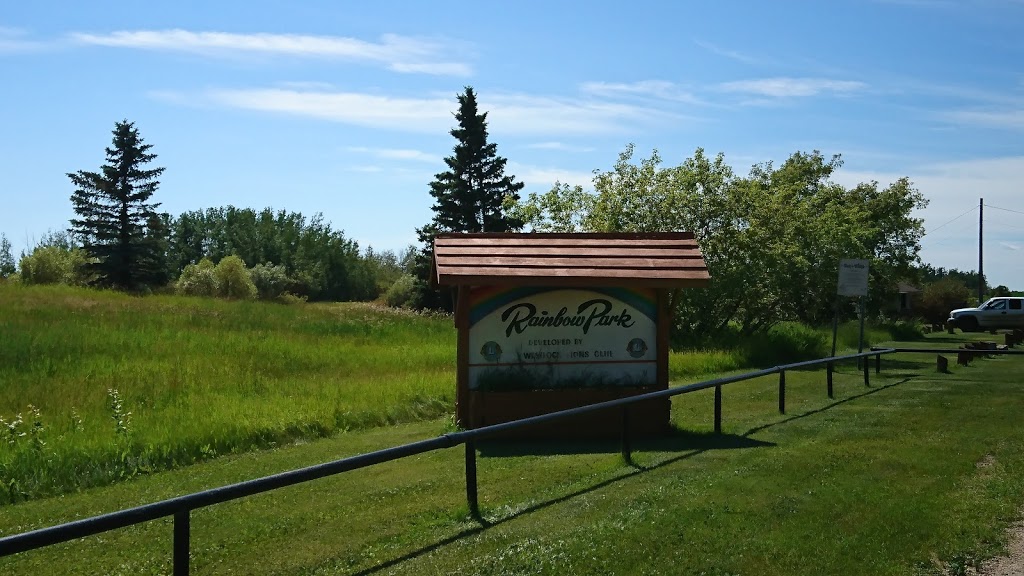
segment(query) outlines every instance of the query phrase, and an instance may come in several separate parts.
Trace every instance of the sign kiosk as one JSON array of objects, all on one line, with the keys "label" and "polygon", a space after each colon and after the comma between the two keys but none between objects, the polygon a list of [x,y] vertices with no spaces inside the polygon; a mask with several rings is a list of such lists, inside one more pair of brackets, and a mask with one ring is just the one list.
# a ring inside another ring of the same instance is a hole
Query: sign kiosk
[{"label": "sign kiosk", "polygon": [[[692,233],[471,233],[438,235],[434,243],[435,282],[453,287],[455,294],[455,323],[458,330],[456,417],[462,427],[474,428],[668,388],[669,297],[674,289],[706,286],[710,276]],[[526,429],[516,436],[559,436],[594,437],[615,435],[621,429],[618,415],[611,411],[594,413]],[[640,434],[658,434],[669,429],[670,400],[662,399],[631,406],[630,428]]]}]

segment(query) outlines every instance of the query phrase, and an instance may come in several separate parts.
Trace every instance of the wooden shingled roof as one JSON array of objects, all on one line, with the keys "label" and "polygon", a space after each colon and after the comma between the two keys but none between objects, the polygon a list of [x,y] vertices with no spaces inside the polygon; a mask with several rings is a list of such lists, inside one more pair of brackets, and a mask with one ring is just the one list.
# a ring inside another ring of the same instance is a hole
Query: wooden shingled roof
[{"label": "wooden shingled roof", "polygon": [[618,286],[671,288],[702,287],[707,285],[709,277],[705,262],[692,233],[677,232],[672,233],[485,233],[439,234],[434,241],[435,282],[442,285],[506,285],[529,286]]}]

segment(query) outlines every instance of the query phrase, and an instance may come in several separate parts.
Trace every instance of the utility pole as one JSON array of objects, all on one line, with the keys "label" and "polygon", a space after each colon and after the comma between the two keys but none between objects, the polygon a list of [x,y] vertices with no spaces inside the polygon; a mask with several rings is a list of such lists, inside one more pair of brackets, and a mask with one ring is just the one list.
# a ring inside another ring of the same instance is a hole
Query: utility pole
[{"label": "utility pole", "polygon": [[978,305],[980,306],[984,300],[984,290],[985,284],[983,264],[983,209],[984,205],[983,198],[979,198],[979,259],[978,274],[979,278],[978,297]]}]

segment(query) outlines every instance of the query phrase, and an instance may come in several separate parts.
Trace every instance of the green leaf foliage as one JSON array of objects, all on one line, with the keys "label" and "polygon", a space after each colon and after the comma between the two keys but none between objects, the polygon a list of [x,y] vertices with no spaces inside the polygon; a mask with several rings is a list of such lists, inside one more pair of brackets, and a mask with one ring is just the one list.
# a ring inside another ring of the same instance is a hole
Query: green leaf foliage
[{"label": "green leaf foliage", "polygon": [[172,269],[183,274],[187,267],[208,257],[215,264],[230,256],[236,256],[249,267],[262,266],[275,268],[257,272],[259,279],[253,278],[259,292],[279,290],[277,296],[286,290],[311,300],[347,301],[372,299],[379,295],[372,262],[360,254],[358,243],[345,237],[342,231],[333,229],[319,213],[309,219],[300,213],[268,208],[258,211],[252,209],[228,206],[184,213],[169,222],[169,261]]},{"label": "green leaf foliage", "polygon": [[611,170],[594,172],[593,193],[559,183],[546,194],[530,194],[527,199],[509,206],[510,212],[540,231],[652,232],[657,231],[694,231],[712,277],[708,288],[677,291],[674,296],[677,340],[695,342],[713,337],[735,324],[743,334],[760,333],[787,319],[815,325],[827,322],[833,314],[839,260],[843,258],[870,258],[872,281],[871,303],[878,309],[899,281],[913,276],[923,233],[922,221],[911,214],[928,203],[906,178],[882,188],[874,181],[848,190],[830,179],[842,163],[839,155],[827,159],[818,152],[793,154],[777,168],[770,162],[754,165],[746,176],[737,176],[721,154],[711,159],[701,148],[679,165],[665,167],[657,151],[636,163],[632,144],[624,150]]}]

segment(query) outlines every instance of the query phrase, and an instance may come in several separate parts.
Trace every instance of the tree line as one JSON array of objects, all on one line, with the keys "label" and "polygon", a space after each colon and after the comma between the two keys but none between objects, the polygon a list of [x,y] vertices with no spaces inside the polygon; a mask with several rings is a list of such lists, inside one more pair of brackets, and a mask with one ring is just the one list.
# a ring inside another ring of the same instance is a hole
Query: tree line
[{"label": "tree line", "polygon": [[[441,232],[575,231],[598,232],[694,231],[712,277],[709,287],[675,292],[676,333],[713,336],[729,329],[752,335],[788,319],[816,326],[854,311],[851,300],[835,298],[838,263],[841,258],[869,258],[871,275],[868,309],[875,313],[894,312],[897,286],[902,283],[925,285],[925,300],[937,311],[964,294],[955,287],[980,281],[966,273],[936,269],[919,262],[923,222],[913,214],[928,202],[906,177],[885,185],[870,181],[847,189],[831,180],[843,159],[798,151],[778,165],[768,162],[753,165],[744,175],[734,171],[722,154],[712,157],[699,148],[677,165],[666,165],[656,149],[648,158],[635,158],[635,147],[628,145],[611,169],[595,171],[592,190],[557,182],[549,191],[520,197],[524,184],[505,171],[507,162],[488,138],[487,113],[479,110],[474,90],[469,86],[457,98],[456,126],[449,132],[457,143],[430,185],[433,219],[416,231],[421,244],[402,253],[365,251],[317,214],[310,218],[282,210],[223,207],[189,211],[172,218],[152,200],[164,169],[151,166],[156,157],[130,121],[117,122],[104,165],[96,172],[81,171],[67,174],[75,188],[71,200],[76,214],[68,233],[52,235],[20,260],[19,273],[27,280],[44,279],[138,291],[174,284],[183,293],[217,293],[233,274],[246,276],[253,282],[238,294],[268,297],[285,292],[313,300],[365,300],[384,295],[390,305],[451,310],[451,295],[431,284],[433,238]],[[7,240],[0,235],[0,277],[16,270]],[[67,261],[63,269],[51,262],[59,257]],[[943,290],[927,288],[945,281]]]},{"label": "tree line", "polygon": [[6,277],[18,272],[24,282],[88,285],[140,292],[171,286],[185,294],[276,298],[286,293],[308,300],[368,300],[376,297],[410,267],[410,261],[390,252],[360,251],[359,244],[328,224],[319,213],[309,218],[300,213],[282,210],[221,207],[186,212],[176,217],[158,210],[161,204],[153,201],[164,167],[152,167],[156,157],[131,121],[116,122],[111,145],[106,148],[106,161],[97,172],[81,170],[67,175],[74,187],[70,200],[75,213],[68,231],[48,233],[15,266],[8,239],[0,235],[0,276]]}]

